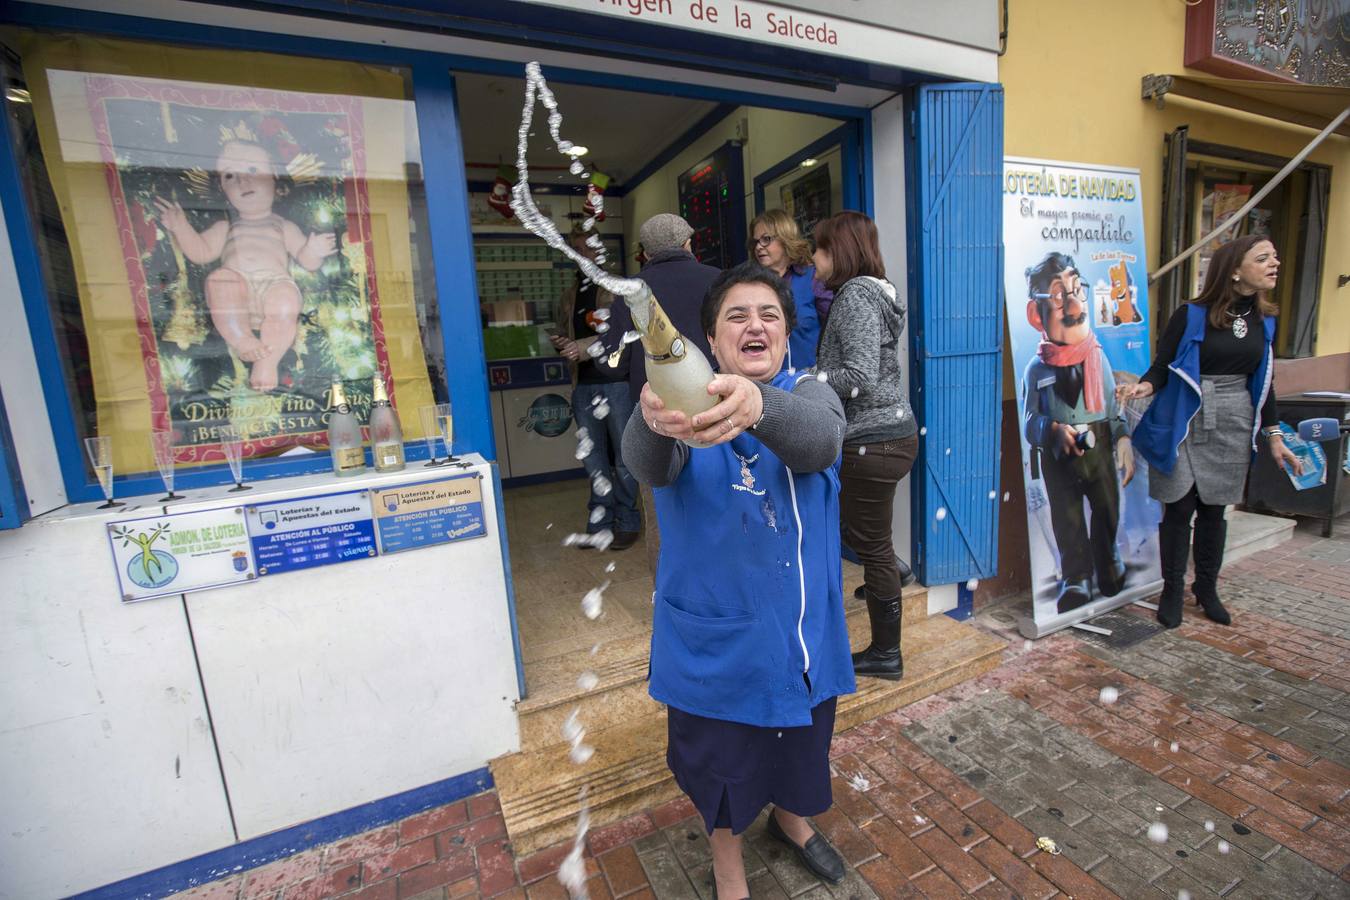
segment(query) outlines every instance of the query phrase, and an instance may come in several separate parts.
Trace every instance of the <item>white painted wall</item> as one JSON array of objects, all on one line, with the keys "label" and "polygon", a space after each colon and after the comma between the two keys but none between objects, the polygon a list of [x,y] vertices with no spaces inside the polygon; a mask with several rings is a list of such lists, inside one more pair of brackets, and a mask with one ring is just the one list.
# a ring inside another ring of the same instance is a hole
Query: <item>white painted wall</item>
[{"label": "white painted wall", "polygon": [[[234,839],[221,780],[222,767],[241,840],[483,767],[489,759],[518,748],[516,672],[491,467],[474,456],[483,489],[487,537],[260,579],[256,583],[127,605],[119,602],[105,527],[110,518],[86,503],[40,518],[16,532],[0,532],[0,567],[6,582],[4,627],[0,636],[0,898],[65,896],[229,845]],[[259,483],[244,498],[251,503],[330,491],[339,486],[327,475]],[[401,473],[344,480],[342,490],[416,482],[447,472],[414,465]],[[171,508],[186,511],[241,500],[218,487]],[[213,748],[202,689],[209,701],[221,758]],[[202,673],[199,681],[191,641],[195,640]]]}]

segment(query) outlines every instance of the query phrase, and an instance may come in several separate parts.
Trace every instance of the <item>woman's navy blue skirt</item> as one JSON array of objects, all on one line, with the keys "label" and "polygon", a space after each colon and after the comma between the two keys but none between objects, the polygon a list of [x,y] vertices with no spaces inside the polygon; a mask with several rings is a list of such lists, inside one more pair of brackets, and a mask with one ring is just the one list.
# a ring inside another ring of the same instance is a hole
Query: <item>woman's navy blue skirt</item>
[{"label": "woman's navy blue skirt", "polygon": [[715,828],[729,828],[738,835],[752,824],[766,805],[773,804],[800,816],[813,816],[828,810],[833,802],[828,752],[833,732],[837,698],[829,698],[812,709],[812,725],[780,728],[754,726],[697,715],[668,707],[668,764],[677,782],[697,808],[709,833]]}]

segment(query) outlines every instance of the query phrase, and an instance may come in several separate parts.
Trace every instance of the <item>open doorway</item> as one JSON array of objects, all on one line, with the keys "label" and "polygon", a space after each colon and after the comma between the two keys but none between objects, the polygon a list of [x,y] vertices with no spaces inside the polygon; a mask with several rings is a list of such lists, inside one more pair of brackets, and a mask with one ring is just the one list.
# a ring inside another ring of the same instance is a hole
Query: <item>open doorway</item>
[{"label": "open doorway", "polygon": [[[527,692],[532,699],[574,686],[582,671],[612,672],[645,666],[651,626],[652,578],[644,529],[634,545],[621,551],[563,546],[565,536],[587,531],[590,484],[578,459],[577,425],[572,408],[574,366],[556,352],[549,336],[564,326],[563,296],[579,284],[575,265],[522,228],[508,206],[524,83],[517,77],[456,74],[456,87],[470,195],[470,220],[497,453],[505,488],[506,525]],[[747,259],[747,224],[763,208],[784,208],[809,232],[815,221],[860,203],[862,184],[856,121],[696,98],[551,82],[564,118],[563,135],[588,149],[575,166],[553,146],[540,112],[529,144],[530,179],[536,202],[564,235],[592,216],[612,272],[632,275],[640,271],[638,232],[642,223],[657,213],[679,213],[693,227],[692,250],[698,260],[721,269]],[[578,604],[589,589],[604,585],[604,615],[592,622],[578,615]],[[596,191],[603,195],[603,219],[596,214]]]}]

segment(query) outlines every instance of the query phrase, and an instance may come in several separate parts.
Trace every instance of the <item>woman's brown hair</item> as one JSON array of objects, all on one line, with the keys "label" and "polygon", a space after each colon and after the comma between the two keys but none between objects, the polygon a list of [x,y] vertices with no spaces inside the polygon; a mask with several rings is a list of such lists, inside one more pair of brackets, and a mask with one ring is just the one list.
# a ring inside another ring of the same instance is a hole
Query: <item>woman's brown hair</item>
[{"label": "woman's brown hair", "polygon": [[831,271],[825,283],[828,288],[836,290],[851,279],[860,276],[885,277],[885,270],[880,249],[876,225],[871,218],[860,212],[847,210],[816,224],[813,236],[818,248],[829,254]]},{"label": "woman's brown hair", "polygon": [[[1225,328],[1229,326],[1228,310],[1239,300],[1245,300],[1246,295],[1239,294],[1234,288],[1235,282],[1234,276],[1251,248],[1262,242],[1273,243],[1267,235],[1249,234],[1223,244],[1211,257],[1203,290],[1192,302],[1209,307],[1208,318],[1210,325],[1215,328]],[[1280,309],[1269,298],[1266,291],[1256,293],[1255,304],[1263,316],[1276,316]]]},{"label": "woman's brown hair", "polygon": [[783,243],[789,264],[796,265],[810,265],[812,254],[810,243],[802,237],[796,222],[786,211],[779,209],[770,209],[760,214],[753,219],[749,227],[750,237],[748,241],[748,250],[753,260],[756,243],[753,236],[756,225],[763,225],[769,234]]}]

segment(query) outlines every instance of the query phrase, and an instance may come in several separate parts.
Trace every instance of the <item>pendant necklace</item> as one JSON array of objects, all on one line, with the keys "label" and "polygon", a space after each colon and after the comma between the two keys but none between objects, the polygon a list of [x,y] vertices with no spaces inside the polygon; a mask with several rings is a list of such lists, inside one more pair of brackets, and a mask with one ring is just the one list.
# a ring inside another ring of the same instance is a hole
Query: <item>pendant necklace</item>
[{"label": "pendant necklace", "polygon": [[1231,327],[1233,333],[1237,338],[1241,339],[1246,337],[1248,333],[1248,324],[1245,317],[1251,312],[1250,308],[1242,313],[1236,313],[1226,310],[1225,314],[1232,319]]}]

